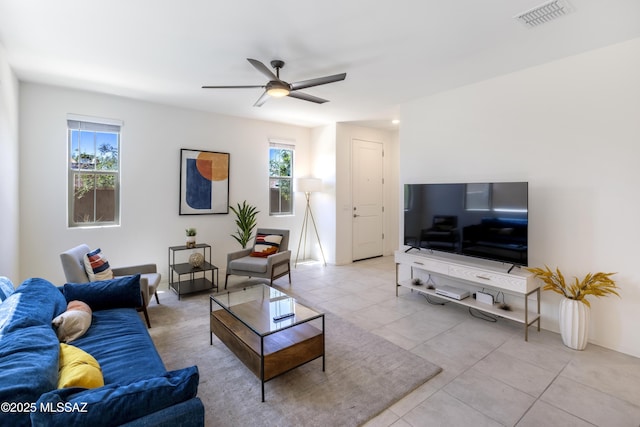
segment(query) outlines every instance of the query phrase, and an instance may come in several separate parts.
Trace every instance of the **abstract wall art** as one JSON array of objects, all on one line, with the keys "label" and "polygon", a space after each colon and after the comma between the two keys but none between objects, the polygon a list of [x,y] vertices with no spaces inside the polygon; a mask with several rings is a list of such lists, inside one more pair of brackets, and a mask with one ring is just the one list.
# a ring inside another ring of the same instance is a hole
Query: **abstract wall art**
[{"label": "abstract wall art", "polygon": [[180,162],[180,194],[179,215],[212,214],[228,214],[229,196],[229,153],[215,152],[187,149],[181,149]]}]

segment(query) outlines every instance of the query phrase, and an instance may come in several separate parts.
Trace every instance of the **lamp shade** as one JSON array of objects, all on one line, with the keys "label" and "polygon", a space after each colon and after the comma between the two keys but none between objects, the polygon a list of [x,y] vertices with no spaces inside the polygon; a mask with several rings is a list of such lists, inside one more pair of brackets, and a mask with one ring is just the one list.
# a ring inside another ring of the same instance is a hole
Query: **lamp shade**
[{"label": "lamp shade", "polygon": [[297,190],[300,192],[310,193],[311,192],[318,192],[322,191],[322,180],[319,178],[298,178],[297,181]]}]

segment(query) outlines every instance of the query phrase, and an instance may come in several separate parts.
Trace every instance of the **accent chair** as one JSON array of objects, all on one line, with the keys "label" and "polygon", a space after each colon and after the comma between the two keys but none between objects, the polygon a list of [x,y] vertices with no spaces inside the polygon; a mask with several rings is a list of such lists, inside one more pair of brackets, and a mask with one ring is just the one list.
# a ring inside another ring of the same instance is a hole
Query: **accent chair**
[{"label": "accent chair", "polygon": [[[143,305],[136,310],[143,312],[148,327],[151,328],[147,307],[150,301],[150,296],[155,296],[156,302],[159,304],[158,296],[156,291],[160,282],[161,276],[158,272],[155,264],[140,265],[116,268],[110,267],[114,277],[129,276],[129,275],[140,274],[140,283]],[[87,244],[81,244],[60,254],[60,258],[67,282],[72,283],[88,283],[90,280],[85,268],[84,258],[91,250]]]},{"label": "accent chair", "polygon": [[[225,281],[225,290],[227,287],[228,276],[233,275],[263,278],[269,279],[271,286],[275,279],[288,275],[291,284],[290,264],[291,252],[288,248],[289,236],[289,230],[277,229],[257,228],[253,247],[230,253],[227,256],[227,263]],[[281,236],[281,240],[277,244],[278,236]]]}]

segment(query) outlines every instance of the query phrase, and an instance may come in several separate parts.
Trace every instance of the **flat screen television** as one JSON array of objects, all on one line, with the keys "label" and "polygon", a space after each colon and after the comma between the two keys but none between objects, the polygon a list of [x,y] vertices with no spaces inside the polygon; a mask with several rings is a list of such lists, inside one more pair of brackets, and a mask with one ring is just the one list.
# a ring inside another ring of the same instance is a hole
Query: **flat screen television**
[{"label": "flat screen television", "polygon": [[497,183],[448,183],[426,184],[404,184],[404,244],[413,248],[447,252],[497,261],[519,266],[526,266],[528,261],[528,182],[501,182]]}]

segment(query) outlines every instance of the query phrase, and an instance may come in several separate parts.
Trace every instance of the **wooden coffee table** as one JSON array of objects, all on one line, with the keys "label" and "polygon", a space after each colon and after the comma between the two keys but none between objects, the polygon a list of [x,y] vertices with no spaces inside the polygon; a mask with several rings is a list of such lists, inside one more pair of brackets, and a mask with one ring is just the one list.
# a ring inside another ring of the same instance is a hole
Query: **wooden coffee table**
[{"label": "wooden coffee table", "polygon": [[276,289],[263,284],[259,284],[211,295],[210,300],[210,344],[213,344],[213,333],[261,380],[261,394],[263,403],[265,399],[264,386],[265,382],[315,359],[322,357],[322,370],[325,370],[324,314],[298,303],[295,299]]}]

